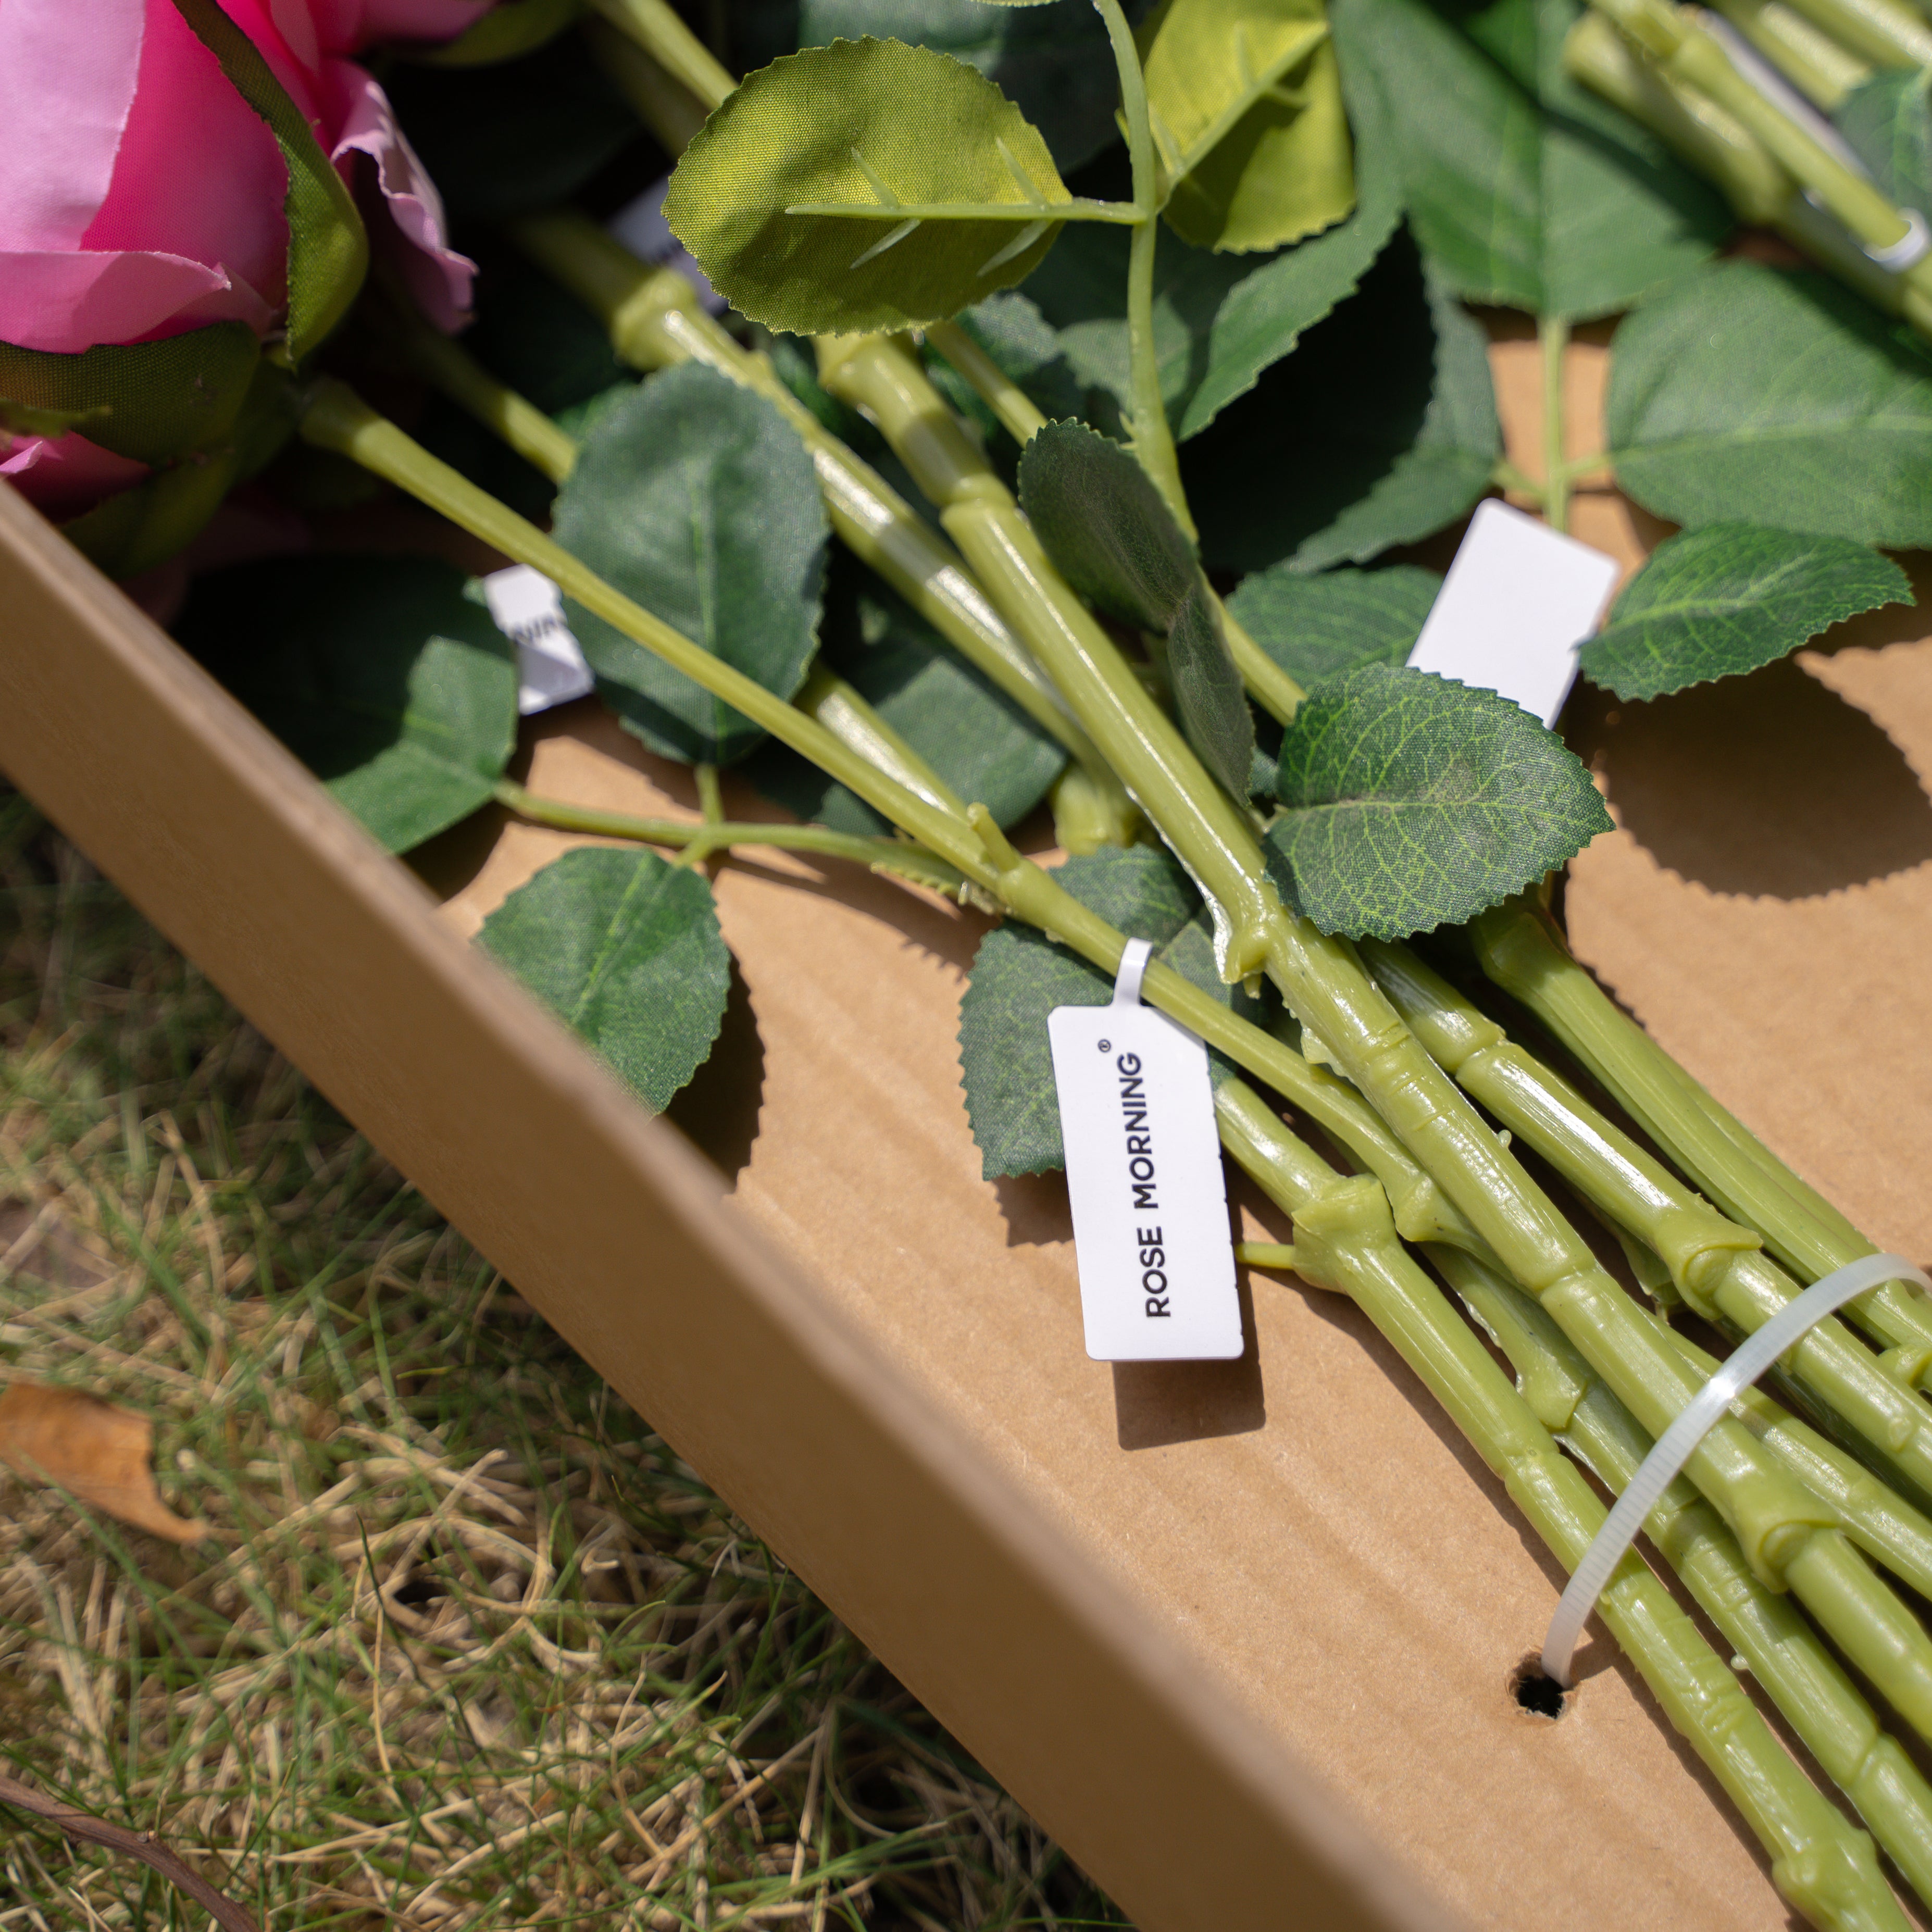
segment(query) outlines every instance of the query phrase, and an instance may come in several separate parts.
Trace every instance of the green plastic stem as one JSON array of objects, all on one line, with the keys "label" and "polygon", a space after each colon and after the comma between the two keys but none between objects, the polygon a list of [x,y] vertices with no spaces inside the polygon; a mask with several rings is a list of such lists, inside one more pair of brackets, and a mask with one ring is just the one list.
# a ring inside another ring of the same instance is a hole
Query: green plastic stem
[{"label": "green plastic stem", "polygon": [[532,824],[646,844],[685,848],[701,842],[712,850],[752,848],[800,850],[840,859],[918,880],[944,892],[957,892],[964,876],[920,848],[903,840],[843,833],[823,826],[736,822],[722,819],[710,824],[644,818],[596,810],[533,794],[506,778],[494,789],[496,802]]},{"label": "green plastic stem", "polygon": [[1132,406],[1130,423],[1132,449],[1191,540],[1197,534],[1180,478],[1176,451],[1162,391],[1154,316],[1154,287],[1162,192],[1158,157],[1152,136],[1144,80],[1132,32],[1118,0],[1093,0],[1106,26],[1118,76],[1129,149],[1136,220],[1131,244],[1126,296]]},{"label": "green plastic stem", "polygon": [[923,332],[926,340],[983,400],[1007,432],[1022,448],[1048,420],[1030,398],[956,322],[949,320],[930,325]]},{"label": "green plastic stem", "polygon": [[[1004,428],[1023,447],[1048,420],[1029,398],[956,322],[930,325],[924,332],[927,340],[991,409]],[[1305,694],[1300,686],[1268,656],[1210,589],[1208,592],[1249,694],[1281,723],[1289,723]]]},{"label": "green plastic stem", "polygon": [[[1801,1280],[1812,1282],[1851,1260],[1879,1251],[1838,1210],[1783,1163],[1612,1001],[1573,956],[1548,916],[1528,901],[1517,898],[1486,912],[1469,928],[1480,964],[1490,979],[1533,1012],[1684,1174],[1733,1220],[1755,1230]],[[1932,1302],[1900,1284],[1892,1284],[1851,1304],[1847,1312],[1893,1354],[1887,1366],[1900,1380],[1922,1381],[1932,1360]]]},{"label": "green plastic stem", "polygon": [[[1719,42],[1669,0],[1592,0],[1664,73],[1701,93],[1742,124],[1791,178],[1865,247],[1884,249],[1897,245],[1911,230],[1900,211],[1868,180],[1847,166],[1755,88],[1732,63]],[[1923,259],[1899,275],[1901,305],[1916,326],[1925,328],[1932,310],[1932,256]]]},{"label": "green plastic stem", "polygon": [[[1648,1537],[1818,1762],[1850,1801],[1923,1902],[1932,1903],[1932,1788],[1896,1740],[1882,1731],[1870,1704],[1789,1599],[1766,1588],[1746,1563],[1735,1539],[1691,1485],[1681,1478],[1670,1485],[1644,1525]],[[1443,1250],[1431,1258],[1514,1369],[1520,1388],[1542,1423],[1614,1492],[1628,1486],[1653,1443],[1537,1305],[1472,1256]]]},{"label": "green plastic stem", "polygon": [[1715,0],[1716,9],[1771,63],[1814,104],[1828,113],[1834,112],[1852,90],[1872,76],[1872,66],[1847,52],[1840,44],[1784,0]]},{"label": "green plastic stem", "polygon": [[[1504,1029],[1403,946],[1365,940],[1361,952],[1382,988],[1432,1055],[1484,1108],[1546,1160],[1612,1224],[1627,1230],[1661,1256],[1682,1298],[1704,1319],[1753,1333],[1801,1292],[1801,1286],[1760,1250],[1760,1236],[1720,1215],[1560,1078],[1508,1036]],[[1923,1492],[1932,1491],[1932,1409],[1909,1382],[1903,1384],[1835,1317],[1818,1323],[1783,1360],[1798,1381]]]},{"label": "green plastic stem", "polygon": [[[1109,974],[1118,970],[1126,938],[1014,848],[982,806],[970,806],[964,817],[915,792],[880,769],[868,750],[856,750],[819,722],[709,653],[610,586],[550,538],[417,445],[339,382],[325,378],[314,385],[300,430],[304,440],[358,462],[510,557],[542,571],[580,602],[834,777],[1010,912],[1047,932]],[[1301,1109],[1387,1184],[1408,1238],[1468,1242],[1476,1237],[1432,1179],[1422,1172],[1354,1088],[1318,1069],[1171,969],[1154,964],[1143,981],[1146,998]]]},{"label": "green plastic stem", "polygon": [[1570,336],[1570,323],[1562,317],[1542,316],[1538,320],[1542,376],[1544,476],[1542,483],[1542,510],[1546,523],[1558,532],[1567,532],[1571,479],[1565,458],[1565,416],[1563,386],[1564,356]]},{"label": "green plastic stem", "polygon": [[[1646,1428],[1659,1435],[1700,1388],[1664,1324],[1631,1300],[1408,1028],[1348,946],[1287,910],[1266,876],[1256,837],[1045,556],[1012,498],[952,418],[909,350],[885,338],[820,345],[826,386],[867,410],[929,497],[1008,622],[1018,630],[1139,802],[1201,885],[1216,915],[1221,970],[1230,980],[1264,967],[1298,1019],[1327,1043],[1341,1069],[1522,1286],[1533,1293]],[[1706,1436],[1687,1467],[1692,1478],[1720,1510],[1767,1582],[1793,1588],[1853,1661],[1884,1684],[1896,1708],[1922,1734],[1932,1735],[1932,1642],[1845,1537],[1829,1509],[1736,1422],[1726,1418]]]},{"label": "green plastic stem", "polygon": [[[1295,1270],[1311,1285],[1348,1295],[1396,1348],[1503,1484],[1511,1499],[1566,1570],[1574,1567],[1603,1522],[1606,1511],[1581,1473],[1562,1455],[1538,1414],[1400,1245],[1375,1183],[1336,1177],[1241,1082],[1229,1080],[1216,1090],[1222,1144],[1295,1222]],[[1774,1880],[1785,1900],[1815,1926],[1904,1926],[1870,1841],[1811,1786],[1736,1680],[1660,1581],[1633,1552],[1626,1556],[1598,1604],[1600,1620],[1636,1665],[1672,1724],[1723,1786],[1771,1858]]]},{"label": "green plastic stem", "polygon": [[596,10],[656,62],[709,112],[716,109],[736,87],[736,81],[688,28],[667,0],[590,0]]},{"label": "green plastic stem", "polygon": [[1174,724],[1121,656],[1117,646],[1049,562],[1010,492],[952,414],[909,347],[896,338],[873,336],[832,338],[818,344],[821,379],[831,392],[870,416],[928,498],[998,610],[1052,680],[1138,804],[1184,860],[1228,926],[1222,969],[1232,980],[1257,970],[1265,961],[1267,924],[1279,912],[1279,898],[1262,875],[1259,849],[1244,812],[1213,783]]},{"label": "green plastic stem", "polygon": [[1070,752],[1086,771],[1105,809],[1110,843],[1127,843],[1138,819],[1115,776],[955,552],[899,495],[800,403],[764,358],[747,352],[701,308],[689,283],[674,271],[650,268],[582,215],[563,211],[512,224],[516,243],[603,320],[620,358],[646,370],[695,359],[764,395],[778,408],[810,450],[834,531],[848,549],[880,574],[964,657]]},{"label": "green plastic stem", "polygon": [[1789,0],[1793,10],[1848,53],[1880,68],[1910,69],[1932,63],[1932,30],[1920,15],[1895,0]]}]

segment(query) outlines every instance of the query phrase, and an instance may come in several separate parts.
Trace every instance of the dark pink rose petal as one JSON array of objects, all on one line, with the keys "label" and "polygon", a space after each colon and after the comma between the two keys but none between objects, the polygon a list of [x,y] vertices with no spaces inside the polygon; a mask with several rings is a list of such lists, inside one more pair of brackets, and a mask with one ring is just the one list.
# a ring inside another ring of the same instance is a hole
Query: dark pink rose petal
[{"label": "dark pink rose petal", "polygon": [[88,7],[13,0],[0,9],[0,250],[44,251],[77,248],[107,191],[135,92],[142,46],[145,0],[98,0]]},{"label": "dark pink rose petal", "polygon": [[452,332],[467,321],[476,265],[446,244],[447,224],[439,194],[398,125],[384,92],[372,76],[352,62],[338,60],[327,64],[338,130],[332,157],[339,163],[354,152],[369,155],[374,162],[376,181],[394,229],[409,246],[394,257],[420,307],[440,328]]},{"label": "dark pink rose petal", "polygon": [[[46,514],[60,520],[77,514],[105,498],[142,481],[149,473],[146,465],[102,449],[75,434],[53,439],[34,437],[16,440],[0,454],[0,472]],[[7,443],[4,433],[0,433],[0,446]]]}]

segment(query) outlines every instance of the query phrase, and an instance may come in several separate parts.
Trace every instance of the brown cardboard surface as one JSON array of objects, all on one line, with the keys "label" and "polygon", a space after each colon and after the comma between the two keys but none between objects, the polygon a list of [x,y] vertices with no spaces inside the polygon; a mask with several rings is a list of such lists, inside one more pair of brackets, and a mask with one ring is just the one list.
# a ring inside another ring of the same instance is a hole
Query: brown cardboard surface
[{"label": "brown cardboard surface", "polygon": [[[1235,1365],[1116,1372],[1084,1359],[1064,1195],[1057,1181],[982,1182],[957,1081],[956,1000],[982,921],[884,882],[762,854],[719,868],[720,910],[742,974],[724,1056],[676,1110],[731,1172],[726,1202],[669,1134],[622,1105],[568,1044],[449,942],[571,838],[516,825],[435,855],[461,882],[438,923],[261,736],[2,500],[28,614],[0,635],[8,693],[0,757],[395,1156],[1149,1926],[1417,1922],[1407,1880],[1480,1925],[1774,1927],[1786,1918],[1757,1853],[1622,1664],[1594,1641],[1570,1712],[1554,1725],[1517,1712],[1507,1680],[1540,1639],[1561,1580],[1475,1460],[1352,1308],[1292,1284],[1255,1282],[1249,1356]],[[1622,831],[1580,862],[1570,900],[1578,941],[1674,1050],[1858,1214],[1906,1211],[1912,1156],[1932,1127],[1923,1092],[1924,975],[1898,972],[1932,915],[1908,890],[1918,862],[1803,898],[1748,892],[1686,845],[1684,754],[1666,734],[1602,721],[1602,761]],[[640,812],[689,806],[687,783],[584,706],[533,733],[529,782],[537,791]],[[1825,760],[1802,689],[1780,796],[1856,809],[1806,864],[1843,870],[1849,846],[1906,856],[1922,790],[1870,790],[1870,758]],[[1898,740],[1893,758],[1932,756],[1932,647],[1852,645],[1797,677]],[[1834,1145],[1862,1173],[1841,1104],[1888,1126],[1877,1209],[1819,1163]],[[1829,1005],[1817,952],[1841,930],[1859,956],[1864,1003]],[[1607,497],[1579,505],[1579,532],[1633,554],[1643,523]],[[1522,353],[1498,350],[1506,417],[1516,427]],[[1641,841],[1670,824],[1679,877]],[[51,655],[85,633],[88,676]],[[1753,842],[1702,834],[1736,867]],[[1574,369],[1580,404],[1598,372],[1586,350]],[[1862,1021],[1882,1009],[1908,1031],[1886,1036]],[[1393,1888],[1366,1900],[1365,1870]]]},{"label": "brown cardboard surface", "polygon": [[673,1130],[647,1118],[557,1025],[460,941],[405,869],[382,856],[284,751],[4,485],[0,489],[0,768],[34,796],[514,1281],[521,1291],[908,1680],[1146,1924],[1158,1928],[1432,1929],[1451,1922],[1311,1769],[1270,1737],[1057,1533],[1024,1486],[1007,1481],[798,1265],[719,1206],[719,1177]]}]

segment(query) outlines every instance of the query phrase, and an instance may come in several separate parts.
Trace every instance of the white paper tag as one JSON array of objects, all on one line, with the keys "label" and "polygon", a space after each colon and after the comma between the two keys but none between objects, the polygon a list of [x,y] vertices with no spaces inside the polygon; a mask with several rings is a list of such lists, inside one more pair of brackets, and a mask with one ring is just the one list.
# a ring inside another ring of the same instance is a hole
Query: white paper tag
[{"label": "white paper tag", "polygon": [[716,293],[698,263],[673,234],[662,213],[662,206],[669,184],[668,176],[658,180],[609,219],[606,231],[635,255],[656,267],[675,268],[694,285],[708,311],[715,314],[722,313],[728,304]]},{"label": "white paper tag", "polygon": [[512,566],[482,579],[487,605],[494,622],[518,647],[519,712],[526,716],[586,694],[594,688],[594,677],[564,616],[559,589],[553,581],[529,566]]},{"label": "white paper tag", "polygon": [[1407,661],[1408,665],[1499,693],[1552,728],[1576,676],[1580,645],[1594,633],[1620,572],[1616,560],[1492,498],[1480,504]]},{"label": "white paper tag", "polygon": [[1088,1355],[1096,1360],[1181,1360],[1238,1358],[1244,1349],[1226,1192],[1205,1046],[1198,1039],[1139,1000],[1139,986],[1152,945],[1136,939],[1126,946],[1111,1006],[1057,1007],[1048,1021],[1073,1222]]}]

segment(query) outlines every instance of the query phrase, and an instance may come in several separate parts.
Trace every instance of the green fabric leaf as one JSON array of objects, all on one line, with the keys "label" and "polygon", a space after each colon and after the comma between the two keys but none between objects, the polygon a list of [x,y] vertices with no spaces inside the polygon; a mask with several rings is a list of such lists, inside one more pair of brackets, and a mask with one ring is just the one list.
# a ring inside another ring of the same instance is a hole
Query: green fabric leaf
[{"label": "green fabric leaf", "polygon": [[1204,580],[1198,574],[1167,638],[1168,666],[1175,710],[1189,743],[1222,786],[1237,800],[1246,799],[1256,744],[1253,718],[1247,704],[1244,686]]},{"label": "green fabric leaf", "polygon": [[1041,134],[1060,170],[1071,170],[1117,141],[1118,81],[1105,28],[1089,0],[1040,0],[1022,10],[990,6],[982,0],[805,0],[799,12],[799,45],[819,45],[871,36],[924,46],[964,60],[996,84]]},{"label": "green fabric leaf", "polygon": [[[574,472],[556,497],[554,532],[560,542],[637,602],[777,695],[790,699],[803,681],[814,651],[827,524],[810,455],[770,402],[694,362],[667,370],[615,404],[592,425]],[[604,696],[630,730],[656,752],[688,762],[730,763],[763,738],[759,728],[572,600],[566,611]]]},{"label": "green fabric leaf", "polygon": [[[1339,226],[1257,262],[1188,247],[1169,231],[1161,234],[1155,264],[1154,331],[1163,397],[1177,436],[1185,440],[1203,431],[1228,405],[1252,389],[1263,372],[1293,351],[1303,334],[1352,293],[1386,246],[1400,218],[1399,185],[1378,93],[1363,80],[1349,50],[1350,16],[1339,8],[1332,23],[1342,62],[1341,85],[1354,135],[1355,212]],[[1082,382],[1109,391],[1125,410],[1132,403],[1124,293],[1130,238],[1126,231],[1084,223],[1075,225],[1028,282],[1025,292],[1058,332],[1070,364]]]},{"label": "green fabric leaf", "polygon": [[599,69],[580,35],[570,33],[526,57],[499,66],[455,70],[411,66],[394,68],[384,79],[398,118],[455,219],[493,224],[546,209],[573,196],[608,163],[643,136],[635,113]]},{"label": "green fabric leaf", "polygon": [[1562,865],[1612,823],[1586,770],[1555,734],[1508,700],[1428,674],[1370,663],[1311,693],[1285,733],[1280,761],[1279,792],[1285,810],[1266,833],[1269,872],[1289,901],[1327,932],[1390,939],[1467,919]]},{"label": "green fabric leaf", "polygon": [[962,62],[928,49],[869,38],[803,50],[751,75],[712,115],[677,165],[664,206],[667,220],[719,292],[751,319],[797,333],[826,334],[896,328],[938,320],[1024,278],[1050,247],[1060,224],[1051,211],[1072,202],[1040,135],[992,82]]},{"label": "green fabric leaf", "polygon": [[1307,335],[1298,353],[1269,372],[1252,400],[1183,448],[1181,470],[1210,567],[1255,571],[1284,560],[1306,572],[1370,559],[1394,544],[1418,540],[1464,514],[1487,488],[1501,444],[1483,331],[1440,287],[1426,283],[1412,244],[1399,236],[1353,298]]},{"label": "green fabric leaf", "polygon": [[1423,247],[1459,296],[1577,320],[1621,311],[1696,267],[1733,226],[1718,196],[1673,160],[1656,141],[1570,80],[1562,68],[1562,44],[1581,10],[1577,0],[1496,0],[1456,15],[1461,32],[1423,0],[1340,0],[1337,28],[1346,11],[1360,24],[1357,45],[1382,94],[1399,158],[1408,218]]},{"label": "green fabric leaf", "polygon": [[1870,170],[1881,190],[1898,206],[1925,210],[1932,204],[1932,70],[1881,70],[1850,95],[1833,117],[1839,130]]},{"label": "green fabric leaf", "polygon": [[485,920],[478,942],[580,1036],[652,1112],[661,1112],[708,1056],[721,1028],[728,993],[730,957],[720,933],[711,887],[698,871],[674,866],[649,850],[573,848],[536,874]]},{"label": "green fabric leaf", "polygon": [[488,801],[516,744],[518,683],[515,649],[466,593],[462,572],[425,557],[320,555],[250,562],[198,577],[177,630],[181,640],[322,780],[336,798],[388,850],[404,852],[466,817]]},{"label": "green fabric leaf", "polygon": [[260,356],[258,340],[247,323],[235,321],[190,329],[161,340],[130,346],[101,345],[70,356],[0,344],[0,424],[19,434],[56,435],[73,428],[100,447],[146,464],[161,464],[202,446],[228,431],[242,406]]},{"label": "green fabric leaf", "polygon": [[1734,262],[1692,280],[1632,316],[1618,332],[1605,416],[1619,485],[1648,510],[1687,526],[1736,520],[1900,548],[1932,544],[1932,357],[1904,331],[1828,277]]},{"label": "green fabric leaf", "polygon": [[[1105,1006],[1112,998],[1112,979],[1042,933],[1012,922],[982,939],[962,1005],[959,1043],[969,1114],[986,1179],[1048,1171],[1064,1166],[1064,1150],[1052,1072],[1047,1016],[1058,1005]],[[1246,1018],[1258,1019],[1264,1005],[1220,980],[1207,914],[1181,867],[1163,848],[1138,846],[1070,860],[1054,873],[1059,884],[1126,934],[1154,940],[1156,958]],[[1232,1070],[1210,1048],[1210,1066],[1217,1082]]]},{"label": "green fabric leaf", "polygon": [[1346,566],[1318,574],[1306,574],[1286,564],[1246,578],[1228,602],[1230,612],[1266,653],[1306,689],[1338,676],[1364,663],[1402,665],[1412,648],[1443,580],[1436,572],[1407,565],[1367,571]]},{"label": "green fabric leaf", "polygon": [[1049,422],[1032,437],[1023,453],[1019,470],[1019,500],[1036,535],[1069,584],[1102,610],[1136,628],[1167,632],[1198,577],[1193,547],[1142,465],[1125,448],[1076,422]]},{"label": "green fabric leaf", "polygon": [[[856,572],[842,572],[842,592],[830,600],[822,658],[861,695],[958,796],[985,805],[1003,826],[1016,824],[1039,803],[1066,762],[1063,748],[983,676],[954,654],[923,618],[880,584],[853,583]],[[788,748],[769,742],[749,760],[745,771],[760,790],[802,818],[854,832],[880,835],[890,829],[883,816]]]},{"label": "green fabric leaf", "polygon": [[1841,537],[1810,536],[1742,524],[1715,524],[1677,535],[1660,544],[1618,597],[1602,631],[1582,650],[1582,674],[1627,700],[1648,699],[1768,664],[1845,618],[1889,603],[1911,601],[1911,584],[1899,567],[1864,545]]},{"label": "green fabric leaf", "polygon": [[1272,250],[1329,226],[1347,215],[1354,202],[1352,164],[1336,65],[1319,0],[1164,0],[1139,33],[1151,128],[1171,194],[1164,214],[1174,231],[1193,245],[1236,252]]},{"label": "green fabric leaf", "polygon": [[285,354],[290,364],[299,363],[327,337],[346,312],[360,290],[368,264],[368,238],[350,190],[317,141],[307,121],[248,35],[212,0],[173,0],[176,8],[198,38],[214,54],[226,77],[274,136],[288,172],[284,208],[288,231]]},{"label": "green fabric leaf", "polygon": [[1020,502],[1044,548],[1073,589],[1122,622],[1166,635],[1175,709],[1189,742],[1218,780],[1237,797],[1245,796],[1254,746],[1253,728],[1239,674],[1201,577],[1192,544],[1138,460],[1120,446],[1076,422],[1046,424],[1027,444],[1019,467]]}]

